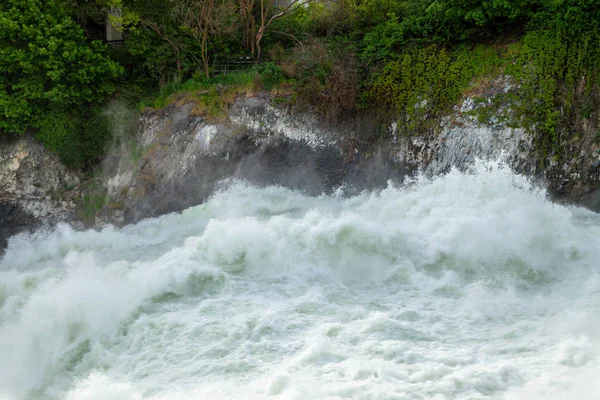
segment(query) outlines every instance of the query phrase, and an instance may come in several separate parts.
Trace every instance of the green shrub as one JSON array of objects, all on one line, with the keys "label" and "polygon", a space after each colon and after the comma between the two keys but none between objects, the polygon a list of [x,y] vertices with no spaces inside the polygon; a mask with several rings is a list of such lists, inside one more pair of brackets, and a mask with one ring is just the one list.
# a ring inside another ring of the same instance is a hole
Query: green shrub
[{"label": "green shrub", "polygon": [[544,147],[548,151],[557,146],[562,129],[563,131],[576,117],[577,110],[595,109],[598,105],[595,93],[599,86],[600,70],[599,65],[600,49],[597,45],[600,41],[600,36],[597,31],[583,33],[576,40],[569,38],[564,30],[554,31],[540,31],[528,33],[523,41],[523,50],[517,62],[509,72],[520,78],[521,88],[519,95],[523,120],[529,126],[534,126],[539,130],[546,133]]},{"label": "green shrub", "polygon": [[266,90],[270,90],[280,84],[284,80],[284,76],[282,68],[273,62],[268,62],[259,66],[258,70],[261,76],[263,85]]},{"label": "green shrub", "polygon": [[[155,109],[160,109],[175,101],[177,95],[190,95],[196,98],[212,98],[219,97],[222,91],[228,88],[244,88],[253,86],[255,76],[258,71],[250,69],[242,71],[219,75],[215,77],[207,78],[201,75],[181,83],[173,82],[163,86],[156,92],[147,96],[140,101],[138,109],[143,109],[146,107],[151,107]],[[218,87],[223,90],[217,90]]]},{"label": "green shrub", "polygon": [[[45,126],[51,125],[46,114],[61,110],[86,108],[89,104],[98,104],[115,91],[115,79],[123,73],[123,68],[108,58],[105,46],[98,42],[87,43],[83,31],[56,0],[3,0],[0,5],[0,129],[10,133],[23,133],[27,127],[38,125]],[[65,135],[63,131],[59,129],[56,134]],[[48,142],[61,141],[52,139],[48,138]],[[51,134],[47,128],[45,135]]]},{"label": "green shrub", "polygon": [[361,88],[360,65],[354,53],[354,44],[344,38],[337,38],[326,42],[314,40],[303,46],[296,48],[291,60],[294,64],[296,99],[299,105],[309,107],[317,112],[321,118],[332,123],[340,122],[358,111]]},{"label": "green shrub", "polygon": [[437,123],[436,119],[448,112],[475,78],[489,75],[505,62],[502,50],[491,46],[482,46],[452,52],[436,46],[408,50],[401,54],[397,60],[387,63],[381,72],[376,75],[368,92],[371,103],[382,107],[395,115],[400,116],[400,121],[408,131],[429,127],[428,122]]},{"label": "green shrub", "polygon": [[64,164],[72,168],[85,169],[91,168],[99,162],[104,155],[107,144],[110,139],[110,131],[107,117],[103,115],[97,110],[90,110],[82,115],[78,115],[77,111],[71,110],[67,111],[51,111],[37,119],[36,127],[38,131],[36,137],[47,148],[56,153]]},{"label": "green shrub", "polygon": [[68,114],[67,112],[53,111],[45,114],[36,120],[36,126],[39,130],[36,137],[44,146],[58,155],[63,163],[68,166],[78,168],[83,167],[84,161],[79,152],[81,145],[81,134],[82,123],[81,119]]}]

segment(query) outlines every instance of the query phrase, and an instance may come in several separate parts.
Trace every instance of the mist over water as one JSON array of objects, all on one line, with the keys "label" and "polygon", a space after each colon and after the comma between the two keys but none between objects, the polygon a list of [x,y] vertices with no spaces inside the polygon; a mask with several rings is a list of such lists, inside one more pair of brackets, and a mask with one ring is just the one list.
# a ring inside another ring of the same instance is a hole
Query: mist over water
[{"label": "mist over water", "polygon": [[467,172],[454,171],[436,178],[419,177],[403,186],[347,198],[342,195],[311,197],[278,187],[258,188],[235,182],[200,206],[119,229],[79,232],[63,225],[52,231],[14,237],[0,263],[0,400],[42,399],[287,399],[596,399],[600,397],[600,216],[587,210],[550,203],[543,191],[499,162],[478,162]]}]

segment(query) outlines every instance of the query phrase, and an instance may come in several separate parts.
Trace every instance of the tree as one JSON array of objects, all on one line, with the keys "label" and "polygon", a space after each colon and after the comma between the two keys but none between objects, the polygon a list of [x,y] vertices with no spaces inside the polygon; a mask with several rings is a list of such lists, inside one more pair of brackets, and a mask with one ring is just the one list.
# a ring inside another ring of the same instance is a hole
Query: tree
[{"label": "tree", "polygon": [[261,60],[261,42],[265,33],[269,28],[272,23],[276,20],[286,16],[293,12],[296,8],[308,5],[312,0],[287,0],[287,5],[281,6],[281,0],[258,0],[260,3],[260,24],[257,32],[255,36],[255,44],[256,54],[259,61]]},{"label": "tree", "polygon": [[183,23],[185,27],[189,28],[194,36],[200,42],[201,58],[206,77],[210,76],[209,64],[210,58],[209,49],[211,40],[214,36],[229,33],[232,31],[235,25],[230,17],[235,14],[235,4],[230,0],[178,0],[174,9],[175,16]]},{"label": "tree", "polygon": [[[58,4],[81,26],[88,38],[97,34],[93,29],[105,24],[107,13],[110,9],[109,0],[57,0]],[[101,39],[97,37],[94,39]]]},{"label": "tree", "polygon": [[298,8],[309,4],[312,0],[283,0],[287,3],[282,6],[282,0],[238,0],[241,20],[244,27],[244,40],[246,48],[250,50],[253,56],[255,55],[260,62],[261,58],[261,42],[266,32],[274,21],[288,15]]},{"label": "tree", "polygon": [[180,17],[185,26],[191,29],[194,34],[200,41],[201,56],[203,67],[206,77],[209,77],[209,64],[208,43],[210,36],[214,34],[217,28],[215,21],[216,4],[216,0],[182,0],[176,7],[176,12]]},{"label": "tree", "polygon": [[[160,50],[151,48],[155,45],[152,40],[153,35],[167,46],[171,61],[166,65],[161,65],[160,70],[167,69],[171,71],[174,60],[176,71],[174,77],[174,81],[180,81],[184,73],[184,61],[187,44],[187,33],[183,31],[174,14],[174,6],[173,2],[161,0],[109,0],[111,9],[120,8],[121,14],[110,16],[113,23],[121,29],[128,32],[128,42],[134,42],[127,46],[135,55],[142,55],[155,67],[152,58],[156,58],[154,53]],[[159,72],[161,84],[165,75],[172,75]]]},{"label": "tree", "polygon": [[37,127],[43,115],[52,112],[61,112],[75,108],[79,108],[100,102],[115,91],[114,81],[122,72],[122,67],[113,61],[106,55],[104,46],[98,42],[87,43],[83,31],[59,4],[56,0],[3,0],[0,4],[0,86],[0,130],[12,133],[22,133],[29,127]]},{"label": "tree", "polygon": [[435,33],[438,39],[445,39],[451,41],[464,41],[473,36],[484,34],[492,34],[516,23],[527,21],[535,10],[543,4],[545,0],[436,0],[427,8],[426,17],[428,28]]},{"label": "tree", "polygon": [[256,21],[254,14],[256,0],[239,0],[240,16],[241,20],[244,27],[243,31],[243,35],[244,45],[247,50],[250,50],[252,55],[256,54],[255,53]]}]

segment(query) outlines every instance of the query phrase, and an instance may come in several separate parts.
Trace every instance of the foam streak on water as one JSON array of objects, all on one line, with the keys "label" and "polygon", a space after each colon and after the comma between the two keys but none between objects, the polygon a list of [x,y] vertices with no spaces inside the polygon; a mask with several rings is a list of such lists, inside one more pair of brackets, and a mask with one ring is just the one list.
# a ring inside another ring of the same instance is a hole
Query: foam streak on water
[{"label": "foam streak on water", "polygon": [[434,179],[419,178],[405,186],[352,197],[335,196],[309,197],[281,188],[259,189],[235,183],[203,205],[120,229],[76,232],[63,225],[54,231],[14,237],[0,264],[0,400],[43,399],[215,399],[596,399],[600,397],[600,216],[584,210],[552,204],[530,182],[499,163],[478,163],[467,173],[455,171]]}]

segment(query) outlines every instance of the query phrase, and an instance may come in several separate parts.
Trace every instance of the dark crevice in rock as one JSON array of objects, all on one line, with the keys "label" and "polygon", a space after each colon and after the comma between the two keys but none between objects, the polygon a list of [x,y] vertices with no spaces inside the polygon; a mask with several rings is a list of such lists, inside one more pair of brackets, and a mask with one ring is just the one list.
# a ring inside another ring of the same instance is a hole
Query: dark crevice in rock
[{"label": "dark crevice in rock", "polygon": [[0,256],[3,252],[3,249],[7,246],[8,240],[11,236],[27,231],[32,231],[38,228],[42,225],[42,221],[24,210],[17,204],[9,202],[0,202]]}]

